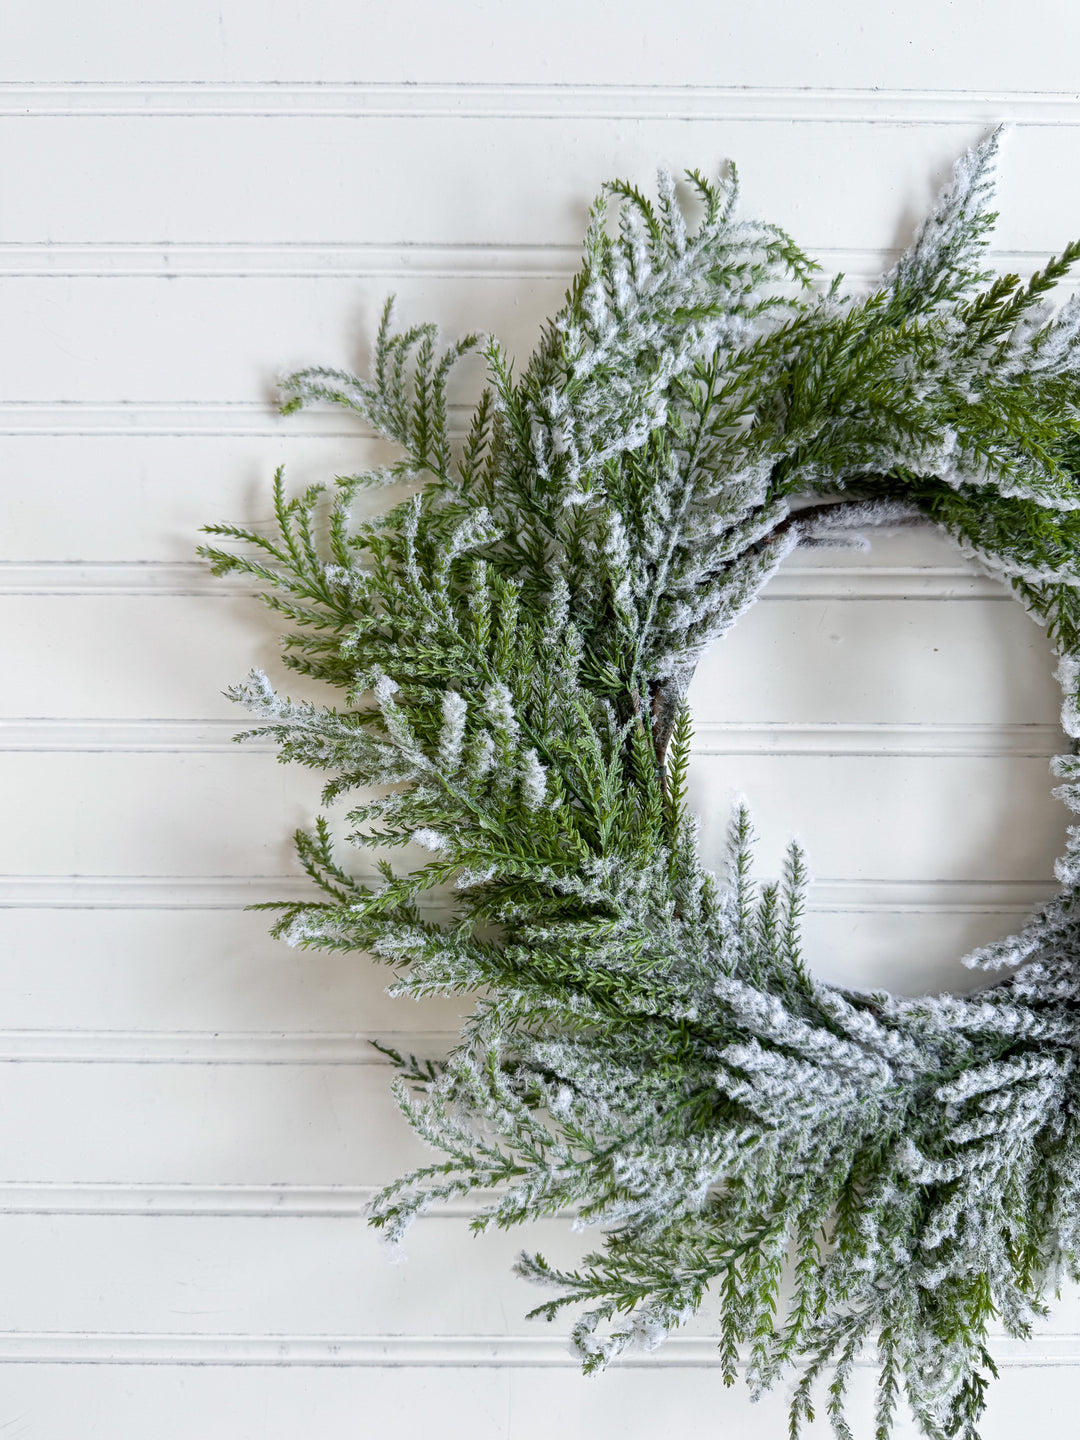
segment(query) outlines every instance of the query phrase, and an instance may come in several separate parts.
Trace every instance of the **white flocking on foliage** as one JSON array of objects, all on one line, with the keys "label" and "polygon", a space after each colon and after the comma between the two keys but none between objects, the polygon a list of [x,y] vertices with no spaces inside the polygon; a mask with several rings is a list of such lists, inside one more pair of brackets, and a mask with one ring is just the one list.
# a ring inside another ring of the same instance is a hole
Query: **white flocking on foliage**
[{"label": "white flocking on foliage", "polygon": [[[589,1371],[636,1343],[654,1346],[709,1299],[718,1314],[720,1370],[760,1392],[800,1360],[791,1427],[812,1416],[814,1382],[827,1370],[827,1411],[840,1438],[851,1367],[868,1342],[878,1348],[877,1435],[887,1437],[902,1392],[927,1435],[974,1437],[989,1377],[988,1321],[1024,1337],[1058,1278],[1080,1267],[1080,833],[1058,866],[1063,889],[1017,936],[968,958],[1006,977],[979,995],[911,1000],[839,990],[815,980],[799,948],[806,868],[796,847],[778,884],[753,881],[749,819],[735,814],[728,874],[715,879],[700,863],[686,786],[691,721],[684,698],[698,658],[735,623],[795,546],[849,543],[860,528],[925,516],[1014,589],[1059,649],[1066,733],[1080,738],[1080,304],[1050,309],[1047,296],[1080,252],[1073,244],[1027,283],[984,271],[997,135],[969,155],[907,254],[869,295],[816,285],[814,266],[778,228],[735,218],[736,183],[686,176],[690,223],[669,177],[653,203],[629,184],[613,183],[593,211],[581,273],[520,374],[494,340],[472,335],[442,351],[433,325],[395,332],[387,306],[369,378],[314,368],[286,380],[287,410],[322,401],[346,407],[401,450],[395,463],[289,499],[278,472],[274,533],[218,524],[204,553],[217,569],[253,576],[286,625],[285,664],[340,691],[338,708],[283,699],[258,672],[233,692],[289,760],[327,772],[326,802],[383,786],[382,798],[348,801],[354,846],[423,845],[427,863],[364,885],[334,851],[325,819],[297,837],[300,859],[322,893],[282,907],[275,932],[295,945],[371,953],[390,967],[397,995],[479,995],[452,1053],[425,1062],[393,1053],[401,1109],[441,1158],[384,1188],[371,1221],[398,1238],[418,1212],[449,1197],[477,1196],[476,1229],[572,1211],[599,1246],[573,1271],[524,1253],[517,1269],[550,1290],[535,1315],[576,1309],[572,1343]],[[456,360],[479,351],[488,379],[463,442],[451,441],[446,384]],[[388,483],[415,491],[371,522],[353,518],[358,489]],[[1080,811],[1080,758],[1059,758],[1060,795]]]}]

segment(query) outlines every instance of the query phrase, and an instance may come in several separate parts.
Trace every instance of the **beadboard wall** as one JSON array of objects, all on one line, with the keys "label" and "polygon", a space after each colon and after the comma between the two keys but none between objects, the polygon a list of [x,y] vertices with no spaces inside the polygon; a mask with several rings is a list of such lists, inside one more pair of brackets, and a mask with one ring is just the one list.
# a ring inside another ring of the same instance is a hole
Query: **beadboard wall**
[{"label": "beadboard wall", "polygon": [[[301,955],[269,940],[249,902],[304,893],[287,837],[314,812],[318,786],[261,747],[229,743],[240,720],[220,693],[255,661],[276,674],[274,628],[243,588],[212,579],[193,556],[201,523],[265,519],[270,475],[282,461],[296,486],[361,467],[373,443],[338,414],[275,415],[274,377],[304,363],[360,365],[385,292],[397,291],[402,318],[492,330],[524,358],[572,272],[589,200],[605,178],[738,160],[747,211],[784,223],[832,271],[859,285],[889,263],[962,149],[1007,119],[995,264],[1026,273],[1080,229],[1080,11],[1070,3],[824,0],[818,5],[570,0],[376,3],[192,0],[184,7],[7,0],[0,51],[0,485],[0,796],[0,1433],[32,1440],[340,1440],[360,1434],[503,1440],[785,1436],[785,1393],[756,1404],[719,1383],[707,1313],[665,1347],[586,1382],[575,1372],[560,1331],[521,1318],[536,1297],[508,1272],[521,1235],[469,1238],[463,1206],[417,1222],[404,1265],[390,1265],[361,1218],[370,1189],[423,1156],[388,1097],[389,1075],[367,1038],[437,1049],[456,1022],[453,1004],[392,1002],[364,957]],[[1047,892],[1066,825],[1046,768],[1061,739],[1048,643],[1014,602],[928,531],[880,535],[870,554],[799,553],[696,676],[694,793],[708,853],[718,856],[732,795],[750,798],[766,874],[798,833],[816,875],[806,922],[812,963],[825,977],[913,992],[974,983],[957,958],[974,944],[1009,932]],[[1002,1341],[985,1440],[1005,1440],[1035,1420],[1046,1440],[1073,1436],[1080,1395],[1080,1298],[1068,1294],[1028,1347]],[[550,1256],[572,1260],[585,1242],[554,1221],[527,1236]],[[873,1370],[858,1372],[856,1435],[868,1437]]]}]

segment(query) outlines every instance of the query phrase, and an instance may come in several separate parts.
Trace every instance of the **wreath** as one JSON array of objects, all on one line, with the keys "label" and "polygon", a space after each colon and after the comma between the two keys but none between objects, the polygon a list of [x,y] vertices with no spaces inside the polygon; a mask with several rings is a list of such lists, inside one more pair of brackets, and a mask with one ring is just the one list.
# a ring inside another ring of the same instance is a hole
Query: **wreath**
[{"label": "wreath", "polygon": [[[579,1305],[571,1343],[589,1372],[637,1342],[651,1348],[713,1297],[724,1381],[742,1367],[755,1394],[799,1359],[791,1433],[812,1416],[815,1380],[828,1369],[828,1415],[843,1438],[845,1388],[861,1350],[877,1345],[877,1435],[887,1437],[902,1392],[926,1435],[975,1437],[990,1374],[988,1322],[1024,1338],[1062,1275],[1080,1278],[1080,827],[1056,868],[1062,889],[1017,935],[968,955],[967,965],[1007,975],[982,993],[907,999],[825,985],[807,967],[798,938],[807,871],[795,845],[776,883],[751,878],[751,822],[736,811],[727,876],[716,881],[699,858],[686,775],[692,723],[684,697],[698,658],[733,625],[795,546],[848,544],[873,525],[925,517],[1013,589],[1055,642],[1068,736],[1080,734],[1080,297],[1053,312],[1045,298],[1080,252],[1074,243],[1026,282],[984,270],[998,133],[967,155],[912,246],[869,295],[816,284],[815,266],[778,227],[735,218],[736,180],[661,176],[655,202],[627,182],[610,183],[591,211],[581,270],[520,374],[494,339],[473,335],[441,350],[432,324],[395,332],[386,306],[369,378],[312,368],[283,381],[286,413],[314,401],[344,406],[400,450],[393,463],[290,497],[276,474],[274,533],[228,524],[207,527],[232,544],[201,548],[216,570],[252,576],[288,627],[284,663],[342,692],[340,708],[286,699],[258,671],[232,690],[287,760],[328,772],[325,803],[347,796],[353,846],[423,846],[428,856],[364,883],[340,861],[325,818],[295,841],[320,898],[281,905],[274,933],[296,946],[371,953],[392,968],[397,996],[470,995],[476,1004],[449,1056],[424,1061],[388,1050],[407,1121],[445,1157],[383,1188],[369,1214],[394,1240],[432,1203],[474,1194],[474,1231],[571,1211],[602,1246],[574,1270],[522,1253],[516,1270],[555,1292],[531,1314],[548,1318]],[[451,429],[450,370],[470,351],[485,361],[487,383],[464,434]],[[373,520],[355,517],[359,488],[408,485],[407,496]],[[1063,801],[1080,811],[1080,757],[1055,760]]]}]

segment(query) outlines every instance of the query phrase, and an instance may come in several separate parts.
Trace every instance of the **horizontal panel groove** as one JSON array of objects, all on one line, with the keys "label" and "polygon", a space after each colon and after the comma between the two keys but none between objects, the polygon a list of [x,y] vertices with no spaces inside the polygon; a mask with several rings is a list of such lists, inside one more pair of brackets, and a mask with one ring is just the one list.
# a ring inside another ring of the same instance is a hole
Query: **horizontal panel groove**
[{"label": "horizontal panel groove", "polygon": [[[578,269],[581,246],[557,244],[387,243],[224,242],[66,242],[62,243],[0,242],[0,278],[262,278],[315,279],[405,278],[416,274],[428,279],[567,279]],[[861,259],[867,272],[872,273],[871,252],[846,251],[856,271]],[[1035,255],[1018,258],[1017,264],[1038,264]]]},{"label": "horizontal panel groove", "polygon": [[839,566],[788,564],[772,578],[760,595],[759,600],[892,600],[896,599],[985,600],[1013,600],[1012,592],[995,578],[981,574],[964,565],[905,566],[846,565]]},{"label": "horizontal panel groove", "polygon": [[[0,1364],[46,1364],[407,1367],[577,1368],[581,1362],[571,1354],[565,1336],[547,1325],[545,1335],[393,1335],[173,1334],[0,1331]],[[1026,1342],[990,1335],[989,1346],[997,1364],[1011,1368],[1043,1368],[1075,1364],[1080,1360],[1080,1334],[1054,1334]],[[630,1350],[612,1363],[617,1367],[720,1368],[718,1341],[710,1336],[673,1336],[654,1351]],[[877,1367],[877,1358],[868,1350],[855,1362],[858,1367]]]},{"label": "horizontal panel groove", "polygon": [[[1050,724],[839,723],[771,722],[696,722],[692,750],[699,755],[813,755],[858,756],[1042,758],[1058,754],[1067,743],[1059,726]],[[232,751],[245,722],[239,712],[236,720],[0,718],[0,752],[73,753],[218,753]],[[277,747],[272,740],[259,738],[242,742],[246,752],[274,753]]]},{"label": "horizontal panel groove", "polygon": [[837,123],[969,124],[980,119],[1002,119],[1025,125],[1068,125],[1080,123],[1080,97],[1075,92],[939,89],[571,84],[410,83],[168,82],[0,83],[0,116],[11,118],[86,116],[134,118],[203,117],[510,120],[632,120],[641,118],[708,121],[723,120]]},{"label": "horizontal panel groove", "polygon": [[268,401],[88,402],[74,401],[22,401],[0,402],[0,436],[75,436],[223,437],[240,435],[249,438],[372,438],[371,429],[339,410],[305,410],[298,416],[282,417]]},{"label": "horizontal panel groove", "polygon": [[1033,881],[826,879],[811,881],[806,907],[808,913],[986,913],[1025,914],[1057,892],[1053,883]]},{"label": "horizontal panel groove", "polygon": [[[0,719],[0,752],[95,753],[218,753],[236,749],[235,736],[242,730],[244,722],[239,710],[237,720],[104,719],[30,718]],[[243,742],[245,751],[272,753],[277,749],[271,740],[252,739]]]},{"label": "horizontal panel groove", "polygon": [[60,1029],[0,1029],[0,1063],[71,1063],[241,1065],[389,1065],[389,1060],[375,1047],[374,1040],[408,1053],[428,1055],[444,1053],[454,1044],[458,1031],[362,1032],[228,1032]]},{"label": "horizontal panel groove", "polygon": [[[0,875],[0,908],[166,910],[179,909],[232,910],[267,901],[319,900],[320,895],[306,879],[293,876],[182,876]],[[809,890],[806,911],[821,913],[984,913],[1023,914],[1056,893],[1052,883],[1035,880],[996,881],[893,880],[834,878],[814,881]],[[447,900],[429,892],[415,902],[437,915],[446,912]],[[380,883],[377,876],[359,877],[373,885]]]},{"label": "horizontal panel groove", "polygon": [[199,596],[220,597],[230,594],[255,594],[255,587],[232,576],[213,576],[208,564],[198,562],[78,562],[56,561],[30,562],[0,562],[0,595],[66,595]]},{"label": "horizontal panel groove", "polygon": [[185,910],[241,910],[250,905],[270,901],[293,901],[317,899],[319,894],[306,879],[294,876],[192,876],[0,875],[0,908],[58,909]]},{"label": "horizontal panel groove", "polygon": [[[352,280],[370,278],[405,279],[416,274],[426,279],[540,279],[567,280],[579,267],[581,246],[560,244],[394,243],[244,242],[161,242],[0,242],[0,278],[103,278],[192,279],[259,278]],[[810,246],[822,267],[825,280],[840,271],[850,281],[873,281],[893,264],[901,250]],[[989,251],[987,258],[993,268],[1026,276],[1046,259],[1042,251]],[[1065,287],[1079,283],[1065,279]]]},{"label": "horizontal panel groove", "polygon": [[[982,757],[1049,758],[1063,749],[1068,742],[1058,725],[1038,724],[993,725],[920,723],[902,724],[789,723],[781,724],[742,724],[731,722],[722,724],[696,723],[692,751],[701,755],[739,755],[744,754],[926,757]],[[0,749],[3,745],[3,726],[0,722]]]},{"label": "horizontal panel groove", "polygon": [[[185,1184],[159,1185],[131,1183],[36,1183],[0,1182],[0,1214],[81,1215],[114,1215],[219,1218],[238,1216],[269,1218],[359,1218],[365,1215],[376,1186],[213,1185]],[[459,1200],[426,1214],[471,1218],[479,1209],[479,1203]]]},{"label": "horizontal panel groove", "polygon": [[[962,564],[919,566],[788,564],[765,586],[761,600],[850,599],[864,600],[931,599],[1012,600],[1012,592],[999,581]],[[233,577],[215,577],[207,565],[196,562],[36,562],[0,561],[0,595],[34,594],[49,595],[224,596],[256,592],[253,587]]]}]

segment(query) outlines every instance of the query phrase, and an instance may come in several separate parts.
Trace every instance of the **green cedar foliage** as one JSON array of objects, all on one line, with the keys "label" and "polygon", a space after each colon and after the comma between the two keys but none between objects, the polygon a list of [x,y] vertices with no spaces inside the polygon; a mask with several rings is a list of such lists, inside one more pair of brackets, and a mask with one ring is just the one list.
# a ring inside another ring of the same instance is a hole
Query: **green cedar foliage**
[{"label": "green cedar foliage", "polygon": [[[777,228],[735,218],[736,184],[687,175],[692,225],[668,176],[655,203],[628,184],[612,184],[593,210],[581,272],[520,372],[492,338],[470,337],[443,350],[431,325],[396,332],[387,306],[369,379],[317,368],[285,381],[286,411],[320,401],[342,406],[400,449],[395,463],[289,499],[279,472],[272,533],[213,525],[212,566],[254,578],[286,626],[284,663],[340,691],[337,708],[283,699],[257,671],[233,692],[287,759],[326,773],[326,803],[346,797],[355,847],[424,846],[427,862],[363,882],[334,851],[324,819],[296,843],[320,897],[281,906],[275,933],[297,945],[371,953],[392,969],[394,994],[475,996],[459,1045],[435,1062],[397,1056],[397,1096],[408,1120],[441,1157],[382,1190],[371,1222],[398,1238],[418,1212],[449,1197],[475,1196],[477,1230],[571,1211],[600,1238],[576,1271],[525,1253],[519,1271],[552,1291],[534,1315],[574,1310],[573,1343],[589,1371],[635,1342],[653,1346],[707,1301],[718,1316],[720,1369],[730,1382],[742,1357],[755,1393],[801,1360],[792,1429],[811,1416],[814,1381],[828,1367],[826,1410],[842,1438],[844,1389],[861,1348],[875,1339],[881,1364],[877,1435],[886,1437],[902,1392],[928,1437],[974,1437],[989,1375],[988,1324],[1025,1336],[1059,1274],[1077,1274],[1080,1171],[1078,837],[1058,866],[1063,890],[1018,936],[968,958],[1009,978],[978,996],[906,1000],[827,987],[806,968],[798,936],[806,867],[796,848],[778,884],[753,881],[749,820],[735,815],[729,872],[716,881],[699,860],[685,773],[691,733],[685,694],[698,657],[729,629],[794,546],[846,543],[860,527],[926,516],[1016,590],[1059,647],[1067,732],[1076,737],[1080,634],[1080,304],[1049,310],[1046,297],[1080,252],[1073,244],[1027,284],[983,270],[997,135],[959,162],[953,183],[901,262],[867,295],[817,287],[814,266]],[[468,351],[482,355],[488,380],[463,441],[450,434],[448,380]],[[352,513],[361,486],[406,484],[415,492],[362,524]],[[1062,796],[1080,809],[1080,760],[1061,756]]]}]

